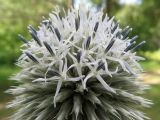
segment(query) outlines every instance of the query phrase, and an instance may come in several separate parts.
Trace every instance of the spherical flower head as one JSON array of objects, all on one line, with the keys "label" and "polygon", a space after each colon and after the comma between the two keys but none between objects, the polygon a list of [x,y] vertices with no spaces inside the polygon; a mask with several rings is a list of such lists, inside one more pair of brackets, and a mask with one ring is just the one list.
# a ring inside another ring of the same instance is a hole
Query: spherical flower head
[{"label": "spherical flower head", "polygon": [[22,49],[23,53],[16,64],[21,67],[21,71],[12,79],[19,81],[20,85],[7,91],[10,93],[16,95],[16,99],[10,103],[9,107],[15,107],[19,110],[10,118],[13,120],[60,120],[132,120],[141,120],[148,119],[144,114],[137,109],[137,107],[142,106],[146,107],[151,104],[149,100],[143,98],[137,95],[144,91],[148,87],[136,78],[143,71],[138,61],[144,59],[136,54],[135,50],[141,46],[144,42],[137,45],[135,43],[137,36],[130,38],[128,36],[132,29],[128,26],[122,29],[120,28],[119,23],[114,20],[114,17],[110,18],[106,15],[104,16],[102,11],[94,12],[81,7],[77,10],[72,8],[66,14],[64,11],[64,17],[61,17],[59,9],[57,9],[50,14],[49,13],[50,18],[43,20],[37,31],[31,25],[27,26],[32,37],[32,40],[28,41],[22,36],[18,35],[23,42]]}]

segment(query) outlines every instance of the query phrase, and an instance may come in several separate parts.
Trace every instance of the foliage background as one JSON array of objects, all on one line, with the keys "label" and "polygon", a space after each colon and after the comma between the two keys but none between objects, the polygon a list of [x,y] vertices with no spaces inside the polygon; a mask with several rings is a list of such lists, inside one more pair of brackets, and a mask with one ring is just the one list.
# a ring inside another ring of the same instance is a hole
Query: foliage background
[{"label": "foliage background", "polygon": [[[143,55],[142,56],[146,57],[146,61],[141,63],[144,68],[145,72],[142,76],[147,84],[151,84],[151,89],[144,94],[148,98],[153,100],[154,104],[151,108],[143,110],[148,114],[149,118],[150,117],[154,120],[160,120],[160,114],[159,116],[160,108],[160,92],[159,94],[160,86],[160,27],[160,0],[140,0],[135,4],[127,5],[121,3],[121,0],[78,0],[80,1],[84,1],[85,4],[89,4],[95,8],[99,10],[102,6],[105,7],[104,12],[108,12],[110,16],[115,16],[117,20],[120,19],[120,23],[122,27],[128,25],[132,27],[134,32],[129,36],[138,35],[139,37],[138,42],[145,40],[147,41],[147,44],[142,47],[137,54]],[[4,94],[4,90],[8,89],[10,85],[16,85],[13,81],[8,80],[9,76],[15,73],[19,70],[15,65],[17,59],[20,54],[20,45],[22,44],[18,39],[18,34],[22,34],[24,36],[28,39],[30,38],[27,27],[29,24],[33,25],[38,30],[38,26],[42,20],[42,16],[48,17],[48,13],[52,11],[55,6],[58,5],[62,8],[66,9],[72,4],[76,3],[76,0],[16,0],[0,0],[0,120],[4,120],[12,113],[12,109],[5,109],[5,105],[12,96]]]}]

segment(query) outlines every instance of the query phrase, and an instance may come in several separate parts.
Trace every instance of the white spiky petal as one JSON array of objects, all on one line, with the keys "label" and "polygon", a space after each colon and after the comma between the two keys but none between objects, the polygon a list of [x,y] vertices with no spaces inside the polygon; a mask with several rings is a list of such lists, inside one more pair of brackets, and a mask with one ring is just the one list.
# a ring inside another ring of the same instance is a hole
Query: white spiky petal
[{"label": "white spiky petal", "polygon": [[[103,120],[101,119],[110,120],[142,120],[147,119],[142,112],[140,112],[134,108],[132,108],[132,104],[146,106],[151,102],[139,96],[134,95],[142,92],[147,87],[140,82],[136,80],[137,76],[143,71],[138,61],[144,59],[136,55],[135,49],[139,47],[140,45],[133,47],[135,43],[133,38],[126,37],[132,29],[128,26],[122,30],[114,20],[113,16],[110,20],[107,15],[103,18],[103,11],[95,12],[82,8],[78,10],[74,9],[69,10],[67,16],[64,12],[65,17],[60,17],[60,11],[58,10],[51,13],[49,19],[42,21],[38,31],[35,31],[32,26],[28,27],[33,39],[28,42],[21,36],[20,37],[25,43],[22,47],[23,53],[19,59],[17,65],[21,67],[22,69],[13,79],[22,83],[18,87],[8,90],[9,93],[17,95],[16,99],[8,106],[11,107],[17,106],[20,110],[11,117],[12,120],[52,120],[50,119],[59,120]],[[34,106],[37,108],[30,108]]]}]

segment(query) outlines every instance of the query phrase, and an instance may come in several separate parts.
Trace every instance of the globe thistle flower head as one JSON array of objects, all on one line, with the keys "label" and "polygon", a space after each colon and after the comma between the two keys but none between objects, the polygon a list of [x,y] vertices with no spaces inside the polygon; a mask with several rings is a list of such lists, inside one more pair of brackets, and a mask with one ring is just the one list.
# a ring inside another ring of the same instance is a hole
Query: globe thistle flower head
[{"label": "globe thistle flower head", "polygon": [[21,67],[21,71],[11,79],[13,79],[21,83],[20,85],[6,91],[16,96],[15,100],[14,100],[7,106],[17,108],[17,112],[10,118],[13,120],[92,120],[140,120],[149,119],[145,115],[136,108],[140,106],[147,107],[152,103],[138,95],[148,87],[136,78],[143,71],[138,61],[144,59],[136,54],[135,50],[145,43],[144,41],[136,45],[137,36],[130,38],[128,36],[132,29],[128,26],[122,29],[120,27],[119,22],[114,21],[114,17],[110,18],[106,15],[103,19],[103,11],[95,12],[83,8],[79,8],[78,10],[72,8],[66,14],[64,11],[64,17],[60,17],[60,12],[58,8],[49,15],[51,18],[43,20],[37,31],[30,25],[28,26],[29,32],[32,38],[30,41],[26,40],[21,34],[19,37],[24,43],[22,46],[22,51],[23,53],[18,60],[17,65]]}]

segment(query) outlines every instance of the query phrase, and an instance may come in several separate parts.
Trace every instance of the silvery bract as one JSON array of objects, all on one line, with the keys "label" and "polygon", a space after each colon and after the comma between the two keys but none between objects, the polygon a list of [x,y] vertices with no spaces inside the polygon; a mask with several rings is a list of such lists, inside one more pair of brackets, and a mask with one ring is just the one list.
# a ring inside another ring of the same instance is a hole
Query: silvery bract
[{"label": "silvery bract", "polygon": [[27,41],[23,36],[19,35],[20,38],[24,43],[21,48],[23,53],[18,60],[17,64],[22,70],[12,78],[20,83],[20,85],[6,91],[16,96],[16,97],[8,106],[16,109],[15,115],[11,116],[11,120],[141,120],[150,119],[137,109],[140,107],[148,107],[151,103],[150,101],[139,96],[148,87],[138,80],[137,79],[138,75],[143,71],[138,62],[144,58],[137,56],[135,50],[141,46],[144,42],[142,42],[136,45],[137,36],[130,38],[128,36],[132,29],[128,26],[122,29],[119,26],[119,22],[115,22],[114,17],[110,18],[106,15],[104,18],[103,11],[95,12],[80,7],[79,10],[73,9],[69,10],[68,13],[63,13],[65,17],[60,17],[60,12],[58,8],[50,14],[50,18],[47,20],[43,20],[38,30],[35,30],[31,25],[28,28],[33,40]]}]

